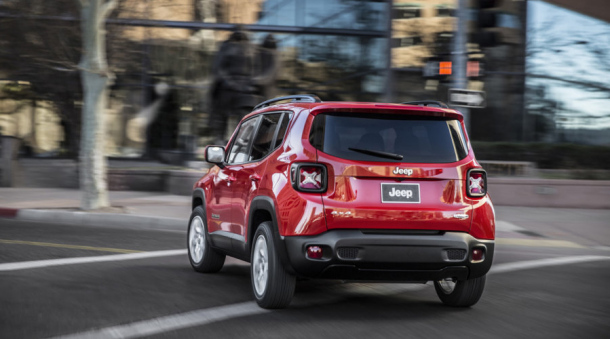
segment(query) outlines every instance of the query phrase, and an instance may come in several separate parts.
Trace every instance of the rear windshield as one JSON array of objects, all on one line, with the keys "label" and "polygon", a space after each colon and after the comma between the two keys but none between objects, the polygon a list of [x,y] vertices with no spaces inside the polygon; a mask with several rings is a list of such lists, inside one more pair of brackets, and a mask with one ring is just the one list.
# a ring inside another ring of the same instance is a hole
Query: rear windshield
[{"label": "rear windshield", "polygon": [[334,113],[332,114],[320,114],[315,117],[310,134],[310,143],[316,148],[325,153],[348,160],[380,162],[439,163],[448,163],[457,161],[466,157],[467,150],[459,120],[429,117],[397,115]]}]

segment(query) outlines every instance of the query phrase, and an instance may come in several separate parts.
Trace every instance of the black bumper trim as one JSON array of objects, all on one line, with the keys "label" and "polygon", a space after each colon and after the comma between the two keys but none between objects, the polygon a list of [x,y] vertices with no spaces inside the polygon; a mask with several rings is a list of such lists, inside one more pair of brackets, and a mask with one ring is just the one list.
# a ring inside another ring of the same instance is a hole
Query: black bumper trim
[{"label": "black bumper trim", "polygon": [[[286,246],[289,261],[294,272],[303,277],[349,280],[373,280],[416,282],[435,280],[452,277],[462,280],[484,276],[489,270],[493,261],[494,247],[494,240],[485,240],[477,239],[466,233],[460,232],[446,232],[440,235],[404,235],[382,234],[366,234],[359,230],[333,230],[314,236],[286,236],[283,240]],[[359,248],[359,253],[355,259],[341,259],[337,254],[337,249],[342,247]],[[310,259],[306,257],[306,248],[311,245],[322,246],[324,255],[322,260]],[[468,252],[464,260],[449,260],[446,253],[450,249],[463,249]],[[485,249],[484,261],[471,263],[471,250],[476,247]]]},{"label": "black bumper trim", "polygon": [[423,282],[436,280],[440,280],[446,278],[456,278],[459,280],[467,280],[469,272],[468,267],[462,266],[447,267],[437,270],[385,270],[363,269],[358,268],[352,265],[331,265],[324,270],[319,278],[328,279],[334,279],[358,281],[390,281],[413,282]]}]

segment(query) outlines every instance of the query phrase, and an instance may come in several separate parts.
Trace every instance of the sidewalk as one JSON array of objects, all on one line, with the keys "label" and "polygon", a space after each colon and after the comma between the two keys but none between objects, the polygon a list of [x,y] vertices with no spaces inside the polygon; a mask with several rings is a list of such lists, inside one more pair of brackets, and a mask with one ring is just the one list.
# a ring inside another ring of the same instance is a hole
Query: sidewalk
[{"label": "sidewalk", "polygon": [[[79,210],[80,191],[70,189],[28,188],[0,188],[0,218],[13,218],[19,220],[52,224],[140,229],[164,230],[186,232],[188,220],[191,212],[191,196],[171,195],[161,192],[109,191],[111,207],[102,211],[86,212]],[[610,229],[607,222],[610,218],[610,209],[541,208],[509,206],[496,204],[496,235],[501,245],[503,240],[507,245],[514,244],[576,248],[585,246],[610,248]]]},{"label": "sidewalk", "polygon": [[106,226],[113,223],[122,228],[140,228],[178,230],[186,230],[187,224],[191,211],[191,197],[187,196],[171,195],[161,192],[109,191],[111,207],[100,211],[86,212],[79,210],[81,192],[77,190],[69,189],[29,188],[0,188],[0,217],[7,217],[36,222],[59,223],[88,226]]}]

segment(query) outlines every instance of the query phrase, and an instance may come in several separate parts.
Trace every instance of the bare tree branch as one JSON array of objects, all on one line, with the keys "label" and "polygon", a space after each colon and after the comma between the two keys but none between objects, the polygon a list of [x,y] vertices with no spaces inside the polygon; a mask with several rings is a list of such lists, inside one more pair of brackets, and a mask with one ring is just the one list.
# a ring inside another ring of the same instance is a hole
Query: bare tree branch
[{"label": "bare tree branch", "polygon": [[110,14],[118,5],[118,0],[110,0],[103,5],[102,4],[100,18],[104,21]]}]

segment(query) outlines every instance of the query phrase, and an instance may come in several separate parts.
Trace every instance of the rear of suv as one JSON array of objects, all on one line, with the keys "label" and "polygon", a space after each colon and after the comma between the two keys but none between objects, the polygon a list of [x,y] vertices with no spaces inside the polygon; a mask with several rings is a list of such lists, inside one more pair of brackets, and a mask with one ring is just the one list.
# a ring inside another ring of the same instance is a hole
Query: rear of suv
[{"label": "rear of suv", "polygon": [[273,99],[260,104],[241,121],[226,147],[209,145],[205,151],[206,160],[216,165],[194,185],[193,212],[189,221],[188,244],[190,262],[196,271],[209,273],[221,270],[226,255],[250,262],[253,292],[258,304],[265,308],[280,308],[288,305],[294,293],[296,278],[321,278],[354,281],[423,283],[433,281],[438,296],[444,304],[452,306],[471,306],[478,301],[484,289],[486,275],[493,261],[495,229],[495,217],[492,203],[487,193],[486,173],[476,161],[465,130],[462,115],[441,103],[431,101],[396,104],[345,102],[323,102],[314,95],[298,95]]}]

